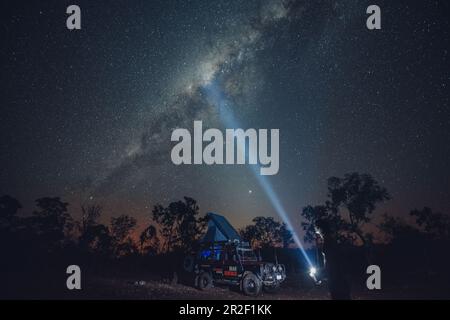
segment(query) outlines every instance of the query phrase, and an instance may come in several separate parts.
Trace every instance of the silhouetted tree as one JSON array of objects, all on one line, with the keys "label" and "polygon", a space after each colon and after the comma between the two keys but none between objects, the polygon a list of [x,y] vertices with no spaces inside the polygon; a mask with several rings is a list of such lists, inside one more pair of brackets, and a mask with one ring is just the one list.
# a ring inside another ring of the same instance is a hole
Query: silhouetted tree
[{"label": "silhouetted tree", "polygon": [[108,227],[102,224],[97,223],[99,218],[100,218],[102,210],[101,206],[97,205],[92,205],[90,206],[82,206],[81,209],[82,212],[81,221],[79,224],[79,245],[81,249],[89,252],[93,252],[104,255],[108,255],[110,252],[112,244],[112,238]]},{"label": "silhouetted tree", "polygon": [[252,220],[255,224],[247,226],[240,230],[240,233],[243,238],[250,242],[253,247],[266,248],[282,247],[286,247],[293,242],[292,238],[292,234],[287,228],[285,224],[277,221],[272,217],[256,217]]},{"label": "silhouetted tree", "polygon": [[303,223],[303,227],[307,232],[307,241],[312,239],[311,233],[314,229],[314,221],[318,219],[325,219],[333,230],[342,238],[346,238],[352,241],[359,239],[364,246],[369,246],[372,238],[369,234],[364,233],[364,226],[371,220],[371,216],[375,209],[377,204],[391,198],[385,188],[380,186],[376,180],[371,175],[355,173],[345,174],[343,178],[334,177],[328,178],[328,199],[324,206],[311,207],[310,206],[303,208],[302,215],[307,221]]},{"label": "silhouetted tree", "polygon": [[81,219],[81,224],[80,228],[82,233],[87,229],[92,226],[97,225],[99,219],[101,215],[102,207],[98,205],[84,206],[83,204],[81,207],[82,214]]},{"label": "silhouetted tree", "polygon": [[12,255],[13,256],[19,253],[14,251],[22,251],[22,249],[27,247],[24,244],[24,242],[28,245],[28,241],[22,241],[19,232],[22,230],[21,225],[21,219],[17,215],[18,211],[22,206],[18,200],[8,195],[0,197],[0,259],[0,271],[13,263]]},{"label": "silhouetted tree", "polygon": [[80,240],[80,244],[83,249],[99,254],[107,256],[110,252],[113,244],[113,240],[110,234],[108,227],[102,224],[97,224],[88,227]]},{"label": "silhouetted tree", "polygon": [[316,238],[316,225],[318,221],[326,221],[329,228],[329,232],[333,234],[335,238],[342,242],[348,237],[348,225],[345,221],[339,214],[338,210],[331,210],[328,201],[326,205],[312,206],[307,206],[303,208],[301,214],[305,221],[301,223],[302,227],[305,232],[304,238],[306,242],[313,242]]},{"label": "silhouetted tree", "polygon": [[390,196],[385,188],[380,186],[376,180],[369,174],[349,173],[342,178],[333,177],[328,179],[328,195],[330,199],[330,206],[333,211],[340,212],[344,209],[348,220],[349,231],[355,233],[364,245],[368,244],[370,238],[364,234],[363,226],[370,221],[371,215],[375,209],[377,204],[390,199]]},{"label": "silhouetted tree", "polygon": [[439,212],[433,212],[429,207],[425,207],[421,210],[416,209],[411,211],[410,215],[415,218],[417,225],[422,228],[426,233],[434,238],[440,239],[444,238],[448,238],[450,234],[450,216]]},{"label": "silhouetted tree", "polygon": [[5,196],[0,197],[0,222],[6,222],[4,223],[11,222],[11,221],[16,215],[18,211],[18,210],[22,208],[22,206],[18,200],[8,195],[3,195]]},{"label": "silhouetted tree", "polygon": [[64,202],[58,197],[45,197],[36,200],[38,210],[33,212],[33,216],[31,220],[32,227],[35,233],[40,237],[42,244],[48,248],[51,248],[61,244],[65,238],[65,236],[74,228],[73,220],[67,211],[68,203]]},{"label": "silhouetted tree", "polygon": [[407,243],[411,243],[411,239],[420,238],[420,230],[413,226],[405,222],[402,218],[398,217],[394,217],[387,214],[384,214],[381,222],[378,226],[381,231],[387,236],[385,240],[389,243],[398,242]]},{"label": "silhouetted tree", "polygon": [[282,242],[282,246],[283,248],[287,248],[293,243],[294,243],[292,231],[288,229],[285,223],[282,223],[281,228],[280,226],[280,231]]},{"label": "silhouetted tree", "polygon": [[164,240],[164,247],[165,245],[164,251],[168,252],[173,247],[174,243],[175,236],[174,235],[176,216],[170,212],[168,207],[164,207],[160,204],[156,204],[152,211],[152,218],[154,222],[160,226],[160,233]]},{"label": "silhouetted tree", "polygon": [[140,250],[142,253],[151,254],[155,254],[158,252],[159,246],[159,241],[156,228],[152,225],[150,225],[142,231],[139,238]]},{"label": "silhouetted tree", "polygon": [[255,225],[248,225],[243,228],[239,230],[240,236],[245,240],[249,242],[250,246],[254,248],[258,247],[258,233],[257,229]]},{"label": "silhouetted tree", "polygon": [[199,217],[199,208],[195,199],[184,197],[184,201],[178,201],[170,203],[167,208],[159,204],[155,205],[152,212],[153,221],[158,225],[162,236],[165,242],[165,251],[168,252],[176,249],[180,249],[184,251],[189,251],[198,239],[206,225],[206,219],[203,217]]},{"label": "silhouetted tree", "polygon": [[114,252],[117,257],[129,255],[136,252],[136,247],[132,238],[131,237],[131,233],[136,227],[137,222],[136,219],[127,215],[122,215],[116,218],[111,218],[111,233],[113,244]]}]

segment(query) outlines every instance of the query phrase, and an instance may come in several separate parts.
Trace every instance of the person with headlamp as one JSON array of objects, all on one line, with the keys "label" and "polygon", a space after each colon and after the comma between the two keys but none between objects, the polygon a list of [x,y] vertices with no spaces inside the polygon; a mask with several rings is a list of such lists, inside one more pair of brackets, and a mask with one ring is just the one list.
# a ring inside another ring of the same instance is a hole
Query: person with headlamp
[{"label": "person with headlamp", "polygon": [[323,252],[326,259],[325,266],[325,271],[327,276],[330,295],[333,300],[351,300],[351,291],[349,278],[346,266],[346,260],[341,244],[338,243],[336,230],[332,228],[329,221],[322,219],[317,221],[316,222],[316,232],[323,242],[322,247]]}]

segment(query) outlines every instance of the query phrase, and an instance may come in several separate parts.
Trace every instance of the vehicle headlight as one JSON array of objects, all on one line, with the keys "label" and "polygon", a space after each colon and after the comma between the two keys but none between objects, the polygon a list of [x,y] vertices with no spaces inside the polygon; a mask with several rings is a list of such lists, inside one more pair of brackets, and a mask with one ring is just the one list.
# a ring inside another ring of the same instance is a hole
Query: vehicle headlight
[{"label": "vehicle headlight", "polygon": [[315,267],[311,267],[309,271],[309,276],[311,277],[315,277],[316,273],[317,273],[317,269]]}]

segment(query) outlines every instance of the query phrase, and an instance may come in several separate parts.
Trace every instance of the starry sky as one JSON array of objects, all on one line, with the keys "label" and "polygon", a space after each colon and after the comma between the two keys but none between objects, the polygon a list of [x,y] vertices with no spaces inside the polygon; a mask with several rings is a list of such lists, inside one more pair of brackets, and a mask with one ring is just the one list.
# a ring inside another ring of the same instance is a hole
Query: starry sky
[{"label": "starry sky", "polygon": [[[189,195],[198,201],[202,212],[212,211],[224,214],[237,227],[248,224],[254,216],[278,216],[269,198],[248,166],[174,166],[170,160],[171,132],[177,127],[192,129],[194,120],[202,120],[205,127],[226,129],[218,110],[205,95],[205,86],[216,84],[228,98],[234,115],[244,128],[280,128],[280,169],[278,175],[266,177],[292,220],[299,226],[299,214],[303,206],[322,203],[326,197],[326,178],[355,171],[372,174],[391,194],[393,199],[380,207],[379,212],[406,216],[411,209],[429,206],[436,210],[450,212],[450,160],[449,57],[449,5],[447,1],[392,1],[272,0],[222,1],[192,0],[38,1],[6,0],[0,5],[2,49],[1,96],[0,193],[17,197],[28,211],[32,211],[34,199],[44,196],[60,196],[71,204],[71,211],[75,216],[81,203],[103,204],[105,215],[131,214],[141,221],[150,217],[151,207],[158,202],[165,204]],[[366,28],[366,8],[372,4],[380,5],[382,12],[382,30],[370,31]],[[81,6],[82,30],[70,31],[66,28],[66,7],[72,4]]]}]

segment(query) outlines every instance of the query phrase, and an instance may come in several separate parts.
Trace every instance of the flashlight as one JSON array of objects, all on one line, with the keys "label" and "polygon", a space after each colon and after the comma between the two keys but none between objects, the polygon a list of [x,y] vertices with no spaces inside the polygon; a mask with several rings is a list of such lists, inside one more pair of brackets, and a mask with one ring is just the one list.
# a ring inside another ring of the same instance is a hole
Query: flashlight
[{"label": "flashlight", "polygon": [[317,271],[315,267],[311,267],[309,271],[309,276],[313,278],[315,278],[315,274],[316,276]]},{"label": "flashlight", "polygon": [[309,271],[309,275],[314,281],[316,285],[319,285],[323,282],[319,279],[317,279],[316,274],[317,274],[317,270],[314,266],[310,267]]}]

